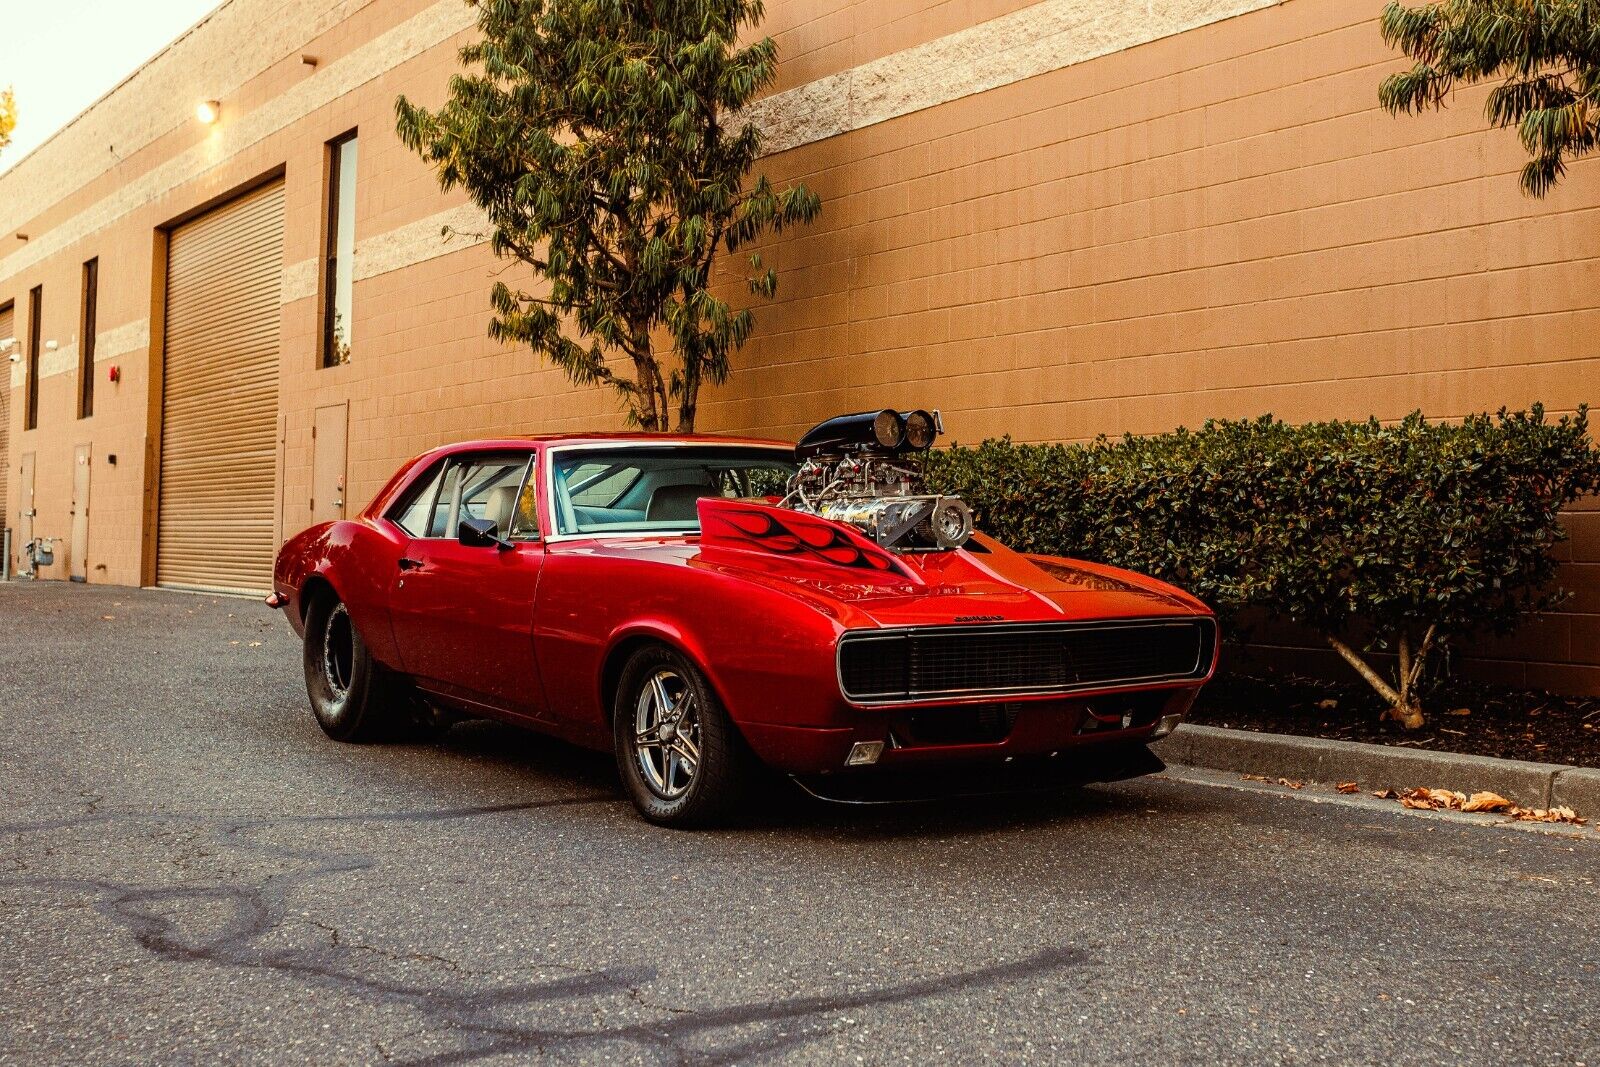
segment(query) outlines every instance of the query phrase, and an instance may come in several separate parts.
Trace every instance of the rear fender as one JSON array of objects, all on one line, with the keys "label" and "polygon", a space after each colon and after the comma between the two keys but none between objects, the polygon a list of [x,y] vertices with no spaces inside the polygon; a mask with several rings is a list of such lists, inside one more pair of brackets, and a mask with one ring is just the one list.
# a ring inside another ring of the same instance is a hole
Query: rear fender
[{"label": "rear fender", "polygon": [[275,569],[275,588],[290,600],[285,610],[296,633],[304,634],[304,621],[308,606],[306,594],[325,584],[344,604],[374,659],[386,666],[399,667],[388,603],[390,581],[396,570],[405,539],[398,534],[364,521],[348,520],[316,525],[290,539],[280,551]]}]

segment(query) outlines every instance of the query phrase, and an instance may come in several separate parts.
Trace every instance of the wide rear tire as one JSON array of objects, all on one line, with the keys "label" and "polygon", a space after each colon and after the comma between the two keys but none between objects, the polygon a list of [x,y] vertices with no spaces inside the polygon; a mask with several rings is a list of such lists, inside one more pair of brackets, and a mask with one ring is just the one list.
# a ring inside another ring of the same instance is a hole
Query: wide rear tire
[{"label": "wide rear tire", "polygon": [[330,737],[343,742],[362,743],[408,736],[417,733],[424,721],[421,704],[411,688],[373,660],[360,633],[351,620],[344,604],[336,596],[324,595],[311,604],[306,621],[303,656],[306,685],[313,713],[321,729]]},{"label": "wide rear tire", "polygon": [[727,820],[747,794],[760,766],[700,670],[682,654],[663,645],[649,645],[634,653],[623,669],[613,708],[615,758],[624,787],[639,813],[653,824],[682,828],[712,825]]}]

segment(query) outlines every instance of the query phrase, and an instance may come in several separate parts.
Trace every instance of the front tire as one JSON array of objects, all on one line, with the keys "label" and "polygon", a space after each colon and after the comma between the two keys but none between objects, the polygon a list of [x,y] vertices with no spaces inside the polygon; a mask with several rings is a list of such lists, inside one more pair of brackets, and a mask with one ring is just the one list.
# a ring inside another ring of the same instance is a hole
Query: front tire
[{"label": "front tire", "polygon": [[391,735],[409,717],[401,713],[407,706],[384,669],[373,660],[344,603],[333,596],[323,596],[311,605],[306,622],[303,657],[306,686],[314,715],[321,729],[334,740],[356,743],[374,741]]},{"label": "front tire", "polygon": [[746,795],[756,762],[702,673],[685,656],[663,645],[650,645],[636,652],[624,667],[613,707],[614,749],[623,786],[640,814],[650,822],[669,827],[703,826],[725,819]]}]

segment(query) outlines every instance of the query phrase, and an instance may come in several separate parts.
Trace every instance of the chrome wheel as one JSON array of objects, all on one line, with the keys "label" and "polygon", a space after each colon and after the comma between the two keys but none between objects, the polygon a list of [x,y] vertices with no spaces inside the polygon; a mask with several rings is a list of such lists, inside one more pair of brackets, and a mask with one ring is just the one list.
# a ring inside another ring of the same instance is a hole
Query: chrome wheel
[{"label": "chrome wheel", "polygon": [[701,725],[692,689],[687,680],[674,670],[663,666],[652,673],[640,690],[634,713],[634,755],[645,783],[658,797],[669,800],[682,796],[690,787],[701,761]]},{"label": "chrome wheel", "polygon": [[353,632],[347,611],[343,603],[338,603],[331,611],[323,630],[322,666],[324,678],[335,701],[342,701],[348,693],[354,670],[354,651]]}]

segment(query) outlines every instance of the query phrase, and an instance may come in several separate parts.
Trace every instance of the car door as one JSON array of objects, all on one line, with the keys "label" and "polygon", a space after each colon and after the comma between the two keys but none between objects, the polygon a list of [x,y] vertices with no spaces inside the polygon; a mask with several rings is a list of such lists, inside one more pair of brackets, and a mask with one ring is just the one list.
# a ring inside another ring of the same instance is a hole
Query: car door
[{"label": "car door", "polygon": [[[394,637],[402,664],[422,688],[452,700],[522,717],[543,718],[545,703],[533,649],[533,603],[544,555],[536,508],[537,473],[532,452],[464,453],[447,457],[439,469],[421,477],[421,495],[404,508],[397,522],[411,534],[392,580],[389,596]],[[461,518],[491,519],[504,545],[464,544],[457,535]]]}]

